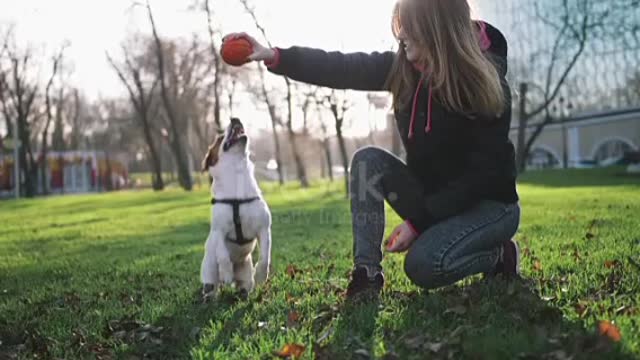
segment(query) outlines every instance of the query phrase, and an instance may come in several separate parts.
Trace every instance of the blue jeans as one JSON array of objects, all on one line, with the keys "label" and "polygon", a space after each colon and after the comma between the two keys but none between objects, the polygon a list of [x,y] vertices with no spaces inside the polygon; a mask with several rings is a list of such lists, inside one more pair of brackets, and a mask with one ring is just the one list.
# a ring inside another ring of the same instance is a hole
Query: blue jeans
[{"label": "blue jeans", "polygon": [[[411,281],[422,288],[431,289],[449,285],[470,275],[492,271],[500,257],[502,243],[510,238],[516,233],[520,218],[520,209],[518,203],[508,204],[494,201],[484,200],[463,212],[439,222],[418,236],[408,251],[405,258],[405,272]],[[416,179],[402,160],[386,150],[375,147],[365,147],[354,154],[351,164],[350,189],[353,235],[354,265],[366,267],[370,273],[381,270],[382,252],[381,248],[384,235],[385,223],[384,201],[388,202],[401,218],[405,219],[422,210],[422,184]]]}]

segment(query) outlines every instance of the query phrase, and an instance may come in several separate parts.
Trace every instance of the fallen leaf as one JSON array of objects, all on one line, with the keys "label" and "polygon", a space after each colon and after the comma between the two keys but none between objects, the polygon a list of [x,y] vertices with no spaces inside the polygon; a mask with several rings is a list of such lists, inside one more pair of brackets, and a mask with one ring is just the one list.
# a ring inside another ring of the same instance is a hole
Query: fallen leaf
[{"label": "fallen leaf", "polygon": [[583,302],[579,302],[573,306],[580,318],[583,318],[586,314],[588,310],[587,304]]},{"label": "fallen leaf", "polygon": [[533,266],[534,271],[540,272],[541,270],[542,272],[542,266],[540,261],[539,260],[535,260]]},{"label": "fallen leaf", "polygon": [[610,269],[616,267],[618,263],[617,260],[608,260],[604,262],[604,266],[608,269]]},{"label": "fallen leaf", "polygon": [[579,252],[577,248],[575,248],[573,254],[573,256],[576,261],[580,261],[581,259],[581,257]]},{"label": "fallen leaf", "polygon": [[605,336],[611,340],[615,342],[620,342],[622,337],[621,333],[618,327],[609,321],[603,321],[600,321],[598,326],[600,335]]},{"label": "fallen leaf", "polygon": [[296,326],[300,317],[299,313],[296,311],[293,310],[289,312],[287,318],[287,327],[290,328]]},{"label": "fallen leaf", "polygon": [[452,313],[458,315],[464,315],[467,311],[466,307],[464,307],[463,305],[459,305],[445,310],[444,314]]},{"label": "fallen leaf", "polygon": [[301,357],[304,352],[306,348],[304,345],[291,343],[293,344],[286,344],[280,351],[272,353],[276,356],[281,358],[285,358],[292,357],[295,359]]},{"label": "fallen leaf", "polygon": [[295,278],[296,274],[301,273],[301,270],[296,267],[295,265],[291,264],[289,264],[286,269],[286,273],[293,279]]}]

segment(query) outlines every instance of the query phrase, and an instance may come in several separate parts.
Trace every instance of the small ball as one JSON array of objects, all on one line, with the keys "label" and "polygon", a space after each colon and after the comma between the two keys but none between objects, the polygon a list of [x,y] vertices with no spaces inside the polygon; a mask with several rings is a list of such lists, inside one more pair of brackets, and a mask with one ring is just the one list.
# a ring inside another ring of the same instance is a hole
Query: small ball
[{"label": "small ball", "polygon": [[248,57],[253,53],[253,49],[251,43],[247,40],[243,38],[238,38],[225,41],[222,47],[221,52],[223,60],[228,64],[234,66],[240,66],[248,62],[249,62]]}]

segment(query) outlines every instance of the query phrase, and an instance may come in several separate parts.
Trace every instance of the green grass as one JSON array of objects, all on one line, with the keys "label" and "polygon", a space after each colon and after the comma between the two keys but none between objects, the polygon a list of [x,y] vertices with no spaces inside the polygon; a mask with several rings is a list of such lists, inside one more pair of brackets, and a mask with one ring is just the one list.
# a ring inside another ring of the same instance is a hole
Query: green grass
[{"label": "green grass", "polygon": [[[236,301],[228,290],[215,304],[198,304],[199,268],[209,221],[208,193],[204,187],[189,194],[173,189],[160,193],[139,191],[0,202],[0,358],[121,358],[270,359],[272,352],[291,342],[307,346],[302,358],[341,359],[376,357],[389,359],[456,358],[490,359],[533,358],[638,358],[640,353],[640,179],[617,176],[615,170],[529,173],[519,183],[523,216],[518,238],[524,249],[523,270],[526,281],[508,284],[501,281],[485,281],[477,277],[428,294],[411,285],[403,273],[401,255],[386,256],[387,287],[379,303],[360,306],[345,305],[341,299],[351,264],[351,235],[348,205],[337,184],[319,183],[305,191],[292,184],[279,188],[269,183],[262,186],[273,213],[273,275],[269,283],[252,294],[247,301]],[[613,321],[622,333],[622,342],[612,344],[597,334],[596,327],[599,321]],[[389,228],[400,220],[390,212]]]}]

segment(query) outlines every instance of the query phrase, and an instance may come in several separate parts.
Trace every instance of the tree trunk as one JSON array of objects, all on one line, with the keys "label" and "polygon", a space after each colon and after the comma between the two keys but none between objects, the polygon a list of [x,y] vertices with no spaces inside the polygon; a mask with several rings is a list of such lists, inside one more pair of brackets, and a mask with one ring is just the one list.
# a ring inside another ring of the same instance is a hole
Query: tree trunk
[{"label": "tree trunk", "polygon": [[155,23],[149,3],[147,2],[147,7],[149,19],[152,26],[152,31],[156,46],[156,54],[158,65],[159,76],[161,88],[161,96],[163,103],[169,122],[171,134],[170,139],[170,147],[174,155],[176,162],[178,174],[178,180],[182,188],[190,192],[193,185],[185,146],[183,146],[182,135],[178,125],[178,120],[173,105],[170,100],[165,78],[164,59],[162,44],[156,29]]},{"label": "tree trunk", "polygon": [[214,119],[217,129],[222,129],[221,121],[220,116],[220,83],[222,64],[213,38],[214,34],[211,9],[209,4],[209,0],[205,0],[205,8],[207,16],[207,22],[211,49],[213,57],[215,71],[214,78],[213,90],[214,102]]},{"label": "tree trunk", "polygon": [[521,83],[519,88],[520,96],[519,107],[518,111],[519,113],[518,118],[517,149],[516,154],[517,168],[520,173],[524,172],[526,167],[526,158],[527,156],[525,147],[527,122],[528,122],[527,114],[526,110],[526,106],[528,87],[528,83]]},{"label": "tree trunk", "polygon": [[281,158],[281,154],[279,138],[277,132],[277,116],[275,112],[275,108],[271,105],[269,101],[266,97],[266,89],[262,88],[265,92],[265,97],[271,120],[275,151],[275,158],[279,180],[279,184],[283,185],[285,180],[284,177]]},{"label": "tree trunk", "polygon": [[80,145],[80,138],[81,138],[79,121],[80,117],[80,98],[78,89],[77,88],[73,90],[74,106],[74,114],[71,120],[72,130],[70,135],[70,139],[69,148],[72,150],[78,150]]},{"label": "tree trunk", "polygon": [[149,154],[150,155],[153,174],[152,179],[152,188],[156,191],[160,191],[164,189],[164,182],[162,178],[162,168],[160,156],[154,144],[153,139],[151,128],[149,124],[148,119],[146,114],[140,114],[145,119],[142,119],[143,125],[143,131]]},{"label": "tree trunk", "polygon": [[349,192],[349,166],[347,153],[346,146],[343,136],[342,131],[342,125],[343,119],[339,119],[341,120],[336,120],[336,130],[338,142],[340,150],[344,173],[345,193],[348,198]]},{"label": "tree trunk", "polygon": [[332,183],[334,181],[332,162],[333,164],[331,152],[330,143],[328,138],[325,138],[322,142],[322,143],[324,150],[325,156],[328,172],[329,178]]},{"label": "tree trunk", "polygon": [[309,183],[307,178],[306,169],[302,158],[300,155],[299,149],[297,143],[296,135],[293,129],[292,120],[292,102],[291,85],[289,80],[285,78],[287,86],[287,93],[288,115],[287,126],[289,138],[290,141],[292,154],[296,165],[297,176],[301,186],[305,188],[309,187]]},{"label": "tree trunk", "polygon": [[54,128],[52,136],[52,149],[55,151],[65,151],[66,147],[64,141],[64,135],[63,112],[62,108],[64,104],[64,89],[60,88],[56,102],[56,111],[54,124]]}]

